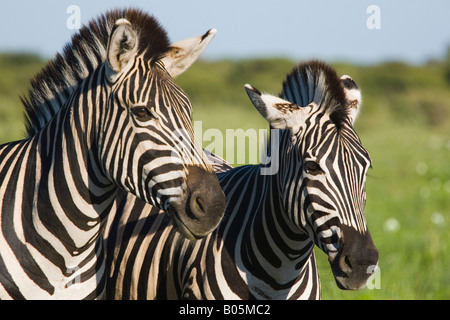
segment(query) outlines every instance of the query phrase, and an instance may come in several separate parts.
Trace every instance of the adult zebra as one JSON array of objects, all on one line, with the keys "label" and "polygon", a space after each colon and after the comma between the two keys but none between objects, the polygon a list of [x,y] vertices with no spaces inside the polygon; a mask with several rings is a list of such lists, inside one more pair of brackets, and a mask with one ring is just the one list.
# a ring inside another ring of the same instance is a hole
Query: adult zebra
[{"label": "adult zebra", "polygon": [[280,129],[279,139],[271,139],[271,166],[279,168],[268,175],[268,165],[244,166],[219,174],[219,180],[227,198],[226,217],[215,231],[204,239],[194,242],[187,241],[175,233],[166,217],[156,214],[151,207],[129,198],[121,200],[122,225],[111,232],[118,237],[108,248],[108,262],[112,267],[107,285],[107,298],[114,299],[320,299],[320,283],[313,248],[315,244],[327,254],[337,284],[340,288],[354,290],[364,287],[378,261],[378,254],[367,228],[364,214],[365,198],[365,177],[371,162],[368,152],[364,149],[353,127],[353,123],[359,110],[361,95],[354,81],[349,77],[338,78],[334,70],[324,63],[313,61],[298,65],[288,76],[283,86],[282,99],[262,93],[248,85],[246,89],[254,105],[273,128]]},{"label": "adult zebra", "polygon": [[128,9],[110,11],[82,28],[74,37],[63,53],[50,62],[32,82],[29,98],[24,100],[28,118],[27,126],[29,138],[0,146],[0,298],[25,299],[86,299],[102,297],[105,283],[104,251],[101,233],[119,188],[132,193],[141,199],[170,213],[173,219],[187,238],[203,237],[218,225],[225,207],[225,198],[215,175],[202,150],[195,141],[191,121],[191,104],[185,93],[171,79],[182,72],[191,65],[216,33],[212,30],[203,36],[184,41],[170,46],[165,32],[154,18],[139,10]]}]

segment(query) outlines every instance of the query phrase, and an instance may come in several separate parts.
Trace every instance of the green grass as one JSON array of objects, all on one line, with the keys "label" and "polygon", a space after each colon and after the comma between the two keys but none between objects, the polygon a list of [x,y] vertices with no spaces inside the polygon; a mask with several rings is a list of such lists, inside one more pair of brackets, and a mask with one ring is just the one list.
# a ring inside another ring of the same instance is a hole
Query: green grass
[{"label": "green grass", "polygon": [[[375,66],[358,66],[342,63],[334,64],[339,74],[350,74],[363,91],[363,109],[356,123],[356,129],[364,145],[369,151],[373,161],[373,168],[369,172],[367,180],[367,201],[366,214],[369,228],[380,254],[380,289],[365,289],[356,292],[342,291],[336,287],[325,253],[317,252],[323,299],[450,299],[450,236],[449,231],[450,215],[450,79],[446,74],[447,66],[442,61],[421,66],[410,66],[399,63],[387,63]],[[281,90],[281,84],[287,72],[294,66],[294,62],[283,59],[262,60],[199,62],[176,81],[189,95],[194,107],[194,119],[202,122],[203,133],[210,128],[218,129],[225,136],[226,129],[267,129],[267,124],[250,103],[243,87],[247,82],[261,90],[276,94]],[[26,92],[29,78],[45,63],[37,57],[28,55],[0,55],[0,143],[23,138],[24,130],[19,94]],[[204,140],[202,146],[208,146],[212,142]]]},{"label": "green grass", "polygon": [[44,63],[42,59],[37,56],[30,54],[1,54],[0,59],[0,144],[15,140],[22,139],[25,135],[25,128],[23,120],[23,108],[19,98],[26,93],[29,87],[29,81],[32,76],[41,69]]}]

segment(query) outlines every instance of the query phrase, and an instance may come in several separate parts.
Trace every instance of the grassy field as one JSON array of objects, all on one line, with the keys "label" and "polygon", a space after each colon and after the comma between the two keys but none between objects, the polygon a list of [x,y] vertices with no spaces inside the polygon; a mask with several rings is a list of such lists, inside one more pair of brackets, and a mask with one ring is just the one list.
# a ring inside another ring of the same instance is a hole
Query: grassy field
[{"label": "grassy field", "polygon": [[[373,162],[367,181],[367,200],[366,215],[371,233],[380,253],[379,272],[375,287],[356,292],[340,291],[335,284],[325,255],[318,251],[317,255],[324,299],[450,299],[450,235],[449,231],[450,218],[450,83],[447,71],[449,64],[442,61],[420,66],[410,66],[399,63],[386,63],[375,66],[358,66],[342,63],[334,63],[339,74],[350,74],[363,91],[363,109],[355,126],[364,145],[370,152]],[[245,83],[249,83],[261,90],[276,94],[281,90],[281,83],[295,63],[284,59],[199,62],[176,81],[188,93],[194,106],[194,119],[201,122],[202,133],[214,128],[226,135],[226,130],[240,128],[244,130],[266,129],[267,125],[249,101],[243,88]],[[0,56],[0,143],[23,138],[24,134],[21,105],[18,95],[26,92],[28,80],[43,64],[43,60],[31,55],[4,55]],[[208,147],[212,142],[209,136],[203,134],[203,146]],[[239,165],[237,159],[226,159]],[[222,155],[227,156],[227,150],[223,149]]]}]

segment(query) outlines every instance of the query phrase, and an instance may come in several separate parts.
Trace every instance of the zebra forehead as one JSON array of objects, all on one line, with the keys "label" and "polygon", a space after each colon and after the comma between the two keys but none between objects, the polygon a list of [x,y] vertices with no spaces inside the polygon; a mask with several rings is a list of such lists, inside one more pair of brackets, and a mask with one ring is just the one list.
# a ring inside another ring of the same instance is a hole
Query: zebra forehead
[{"label": "zebra forehead", "polygon": [[306,130],[305,135],[306,135],[304,147],[308,154],[319,159],[325,157],[329,159],[337,160],[345,155],[347,163],[355,163],[355,161],[364,166],[372,164],[368,151],[365,149],[353,127],[349,125],[345,125],[339,130],[337,130],[335,125],[329,119],[323,124],[318,123]]}]

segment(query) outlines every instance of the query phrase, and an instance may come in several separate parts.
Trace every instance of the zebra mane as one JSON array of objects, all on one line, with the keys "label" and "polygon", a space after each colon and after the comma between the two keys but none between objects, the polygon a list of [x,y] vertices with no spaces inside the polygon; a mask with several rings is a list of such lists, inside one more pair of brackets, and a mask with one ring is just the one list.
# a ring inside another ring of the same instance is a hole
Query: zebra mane
[{"label": "zebra mane", "polygon": [[138,34],[139,38],[138,54],[144,54],[146,59],[160,56],[167,51],[170,44],[166,33],[155,18],[137,9],[116,9],[108,12],[91,21],[80,29],[78,33],[73,36],[71,42],[65,46],[62,54],[57,54],[31,81],[31,88],[27,97],[20,97],[25,108],[26,125],[27,135],[32,136],[41,130],[53,117],[64,104],[76,87],[107,59],[107,49],[110,35],[117,20],[124,18],[129,21]]},{"label": "zebra mane", "polygon": [[282,92],[279,97],[303,107],[315,102],[321,108],[330,115],[331,119],[338,129],[348,119],[348,103],[342,82],[333,68],[323,62],[314,60],[308,62],[302,63],[293,69],[284,82]]}]

